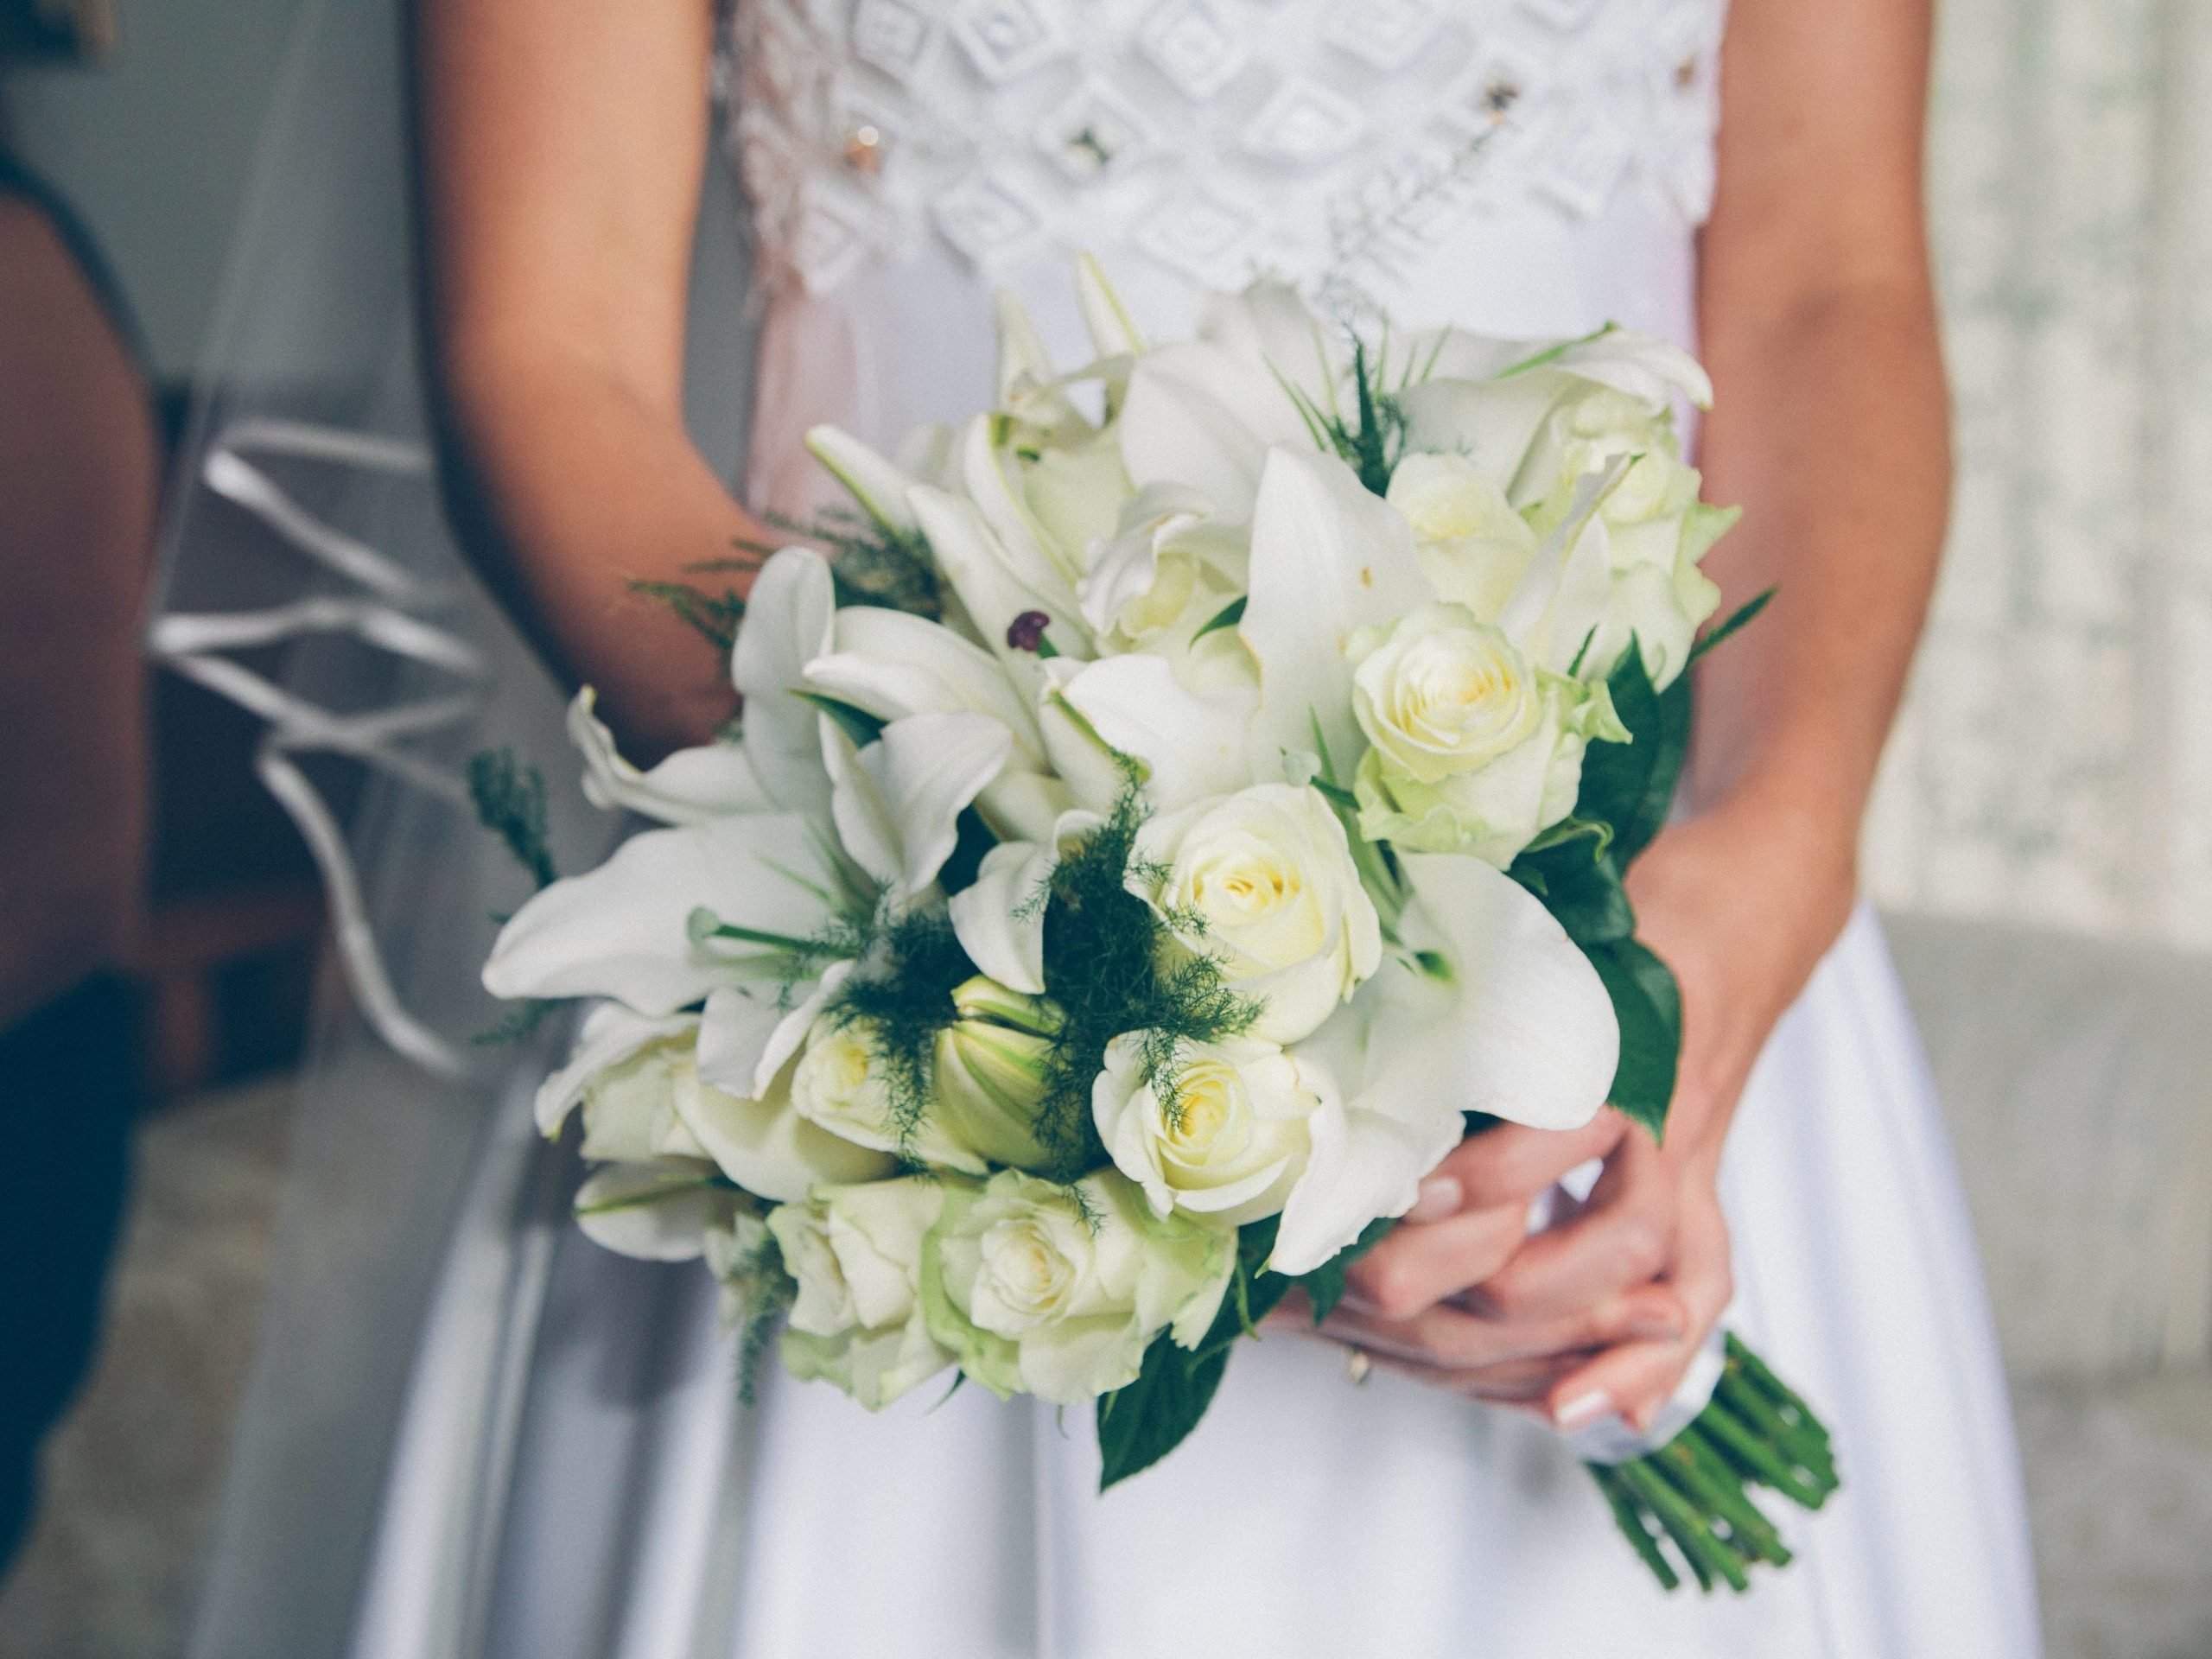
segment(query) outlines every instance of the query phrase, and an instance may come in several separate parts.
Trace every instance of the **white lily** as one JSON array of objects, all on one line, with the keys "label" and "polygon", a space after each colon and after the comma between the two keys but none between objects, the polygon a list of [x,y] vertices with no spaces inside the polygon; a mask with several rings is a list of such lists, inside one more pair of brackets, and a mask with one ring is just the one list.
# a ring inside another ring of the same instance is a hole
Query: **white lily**
[{"label": "white lily", "polygon": [[1014,744],[1005,725],[985,715],[964,713],[916,715],[888,724],[875,741],[859,747],[825,715],[822,742],[833,786],[832,814],[845,852],[899,900],[912,900],[931,885],[957,844],[958,817],[1004,769]]},{"label": "white lily", "polygon": [[[1205,696],[1185,688],[1166,659],[1146,652],[1104,658],[1084,666],[1066,681],[1059,695],[1105,745],[1140,763],[1149,803],[1157,810],[1173,811],[1210,797],[1230,793],[1255,780],[1248,734],[1253,725],[1254,698],[1247,688],[1233,686]],[[1269,775],[1280,773],[1279,755]]]},{"label": "white lily", "polygon": [[774,805],[762,787],[747,748],[741,743],[718,741],[673,753],[649,771],[641,770],[620,755],[610,730],[596,717],[594,689],[587,685],[579,690],[569,709],[567,729],[584,759],[583,793],[594,804],[606,810],[626,810],[672,824],[693,823],[733,814],[773,811]]},{"label": "white lily", "polygon": [[833,425],[823,424],[808,429],[804,443],[882,529],[897,536],[918,534],[918,524],[906,497],[917,480],[858,439]]},{"label": "white lily", "polygon": [[1294,1052],[1325,1102],[1312,1119],[1313,1146],[1306,1170],[1289,1192],[1270,1266],[1287,1274],[1312,1270],[1354,1240],[1372,1218],[1402,1215],[1414,1202],[1420,1181],[1464,1135],[1463,1112],[1478,1110],[1546,1129],[1579,1128],[1603,1105],[1618,1063],[1619,1033],[1610,997],[1588,960],[1535,896],[1489,865],[1465,855],[1401,855],[1416,899],[1400,922],[1402,937],[1443,970],[1386,969]]},{"label": "white lily", "polygon": [[1282,448],[1269,453],[1254,514],[1248,602],[1237,631],[1259,665],[1259,700],[1250,728],[1249,771],[1255,778],[1281,777],[1284,753],[1312,751],[1317,723],[1339,778],[1346,777],[1363,744],[1351,708],[1351,669],[1344,655],[1345,644],[1357,628],[1388,624],[1433,598],[1404,517],[1365,490],[1342,461],[1305,449]]},{"label": "white lily", "polygon": [[1062,655],[1090,656],[1090,637],[1070,581],[1038,551],[1024,559],[1002,542],[974,502],[925,486],[917,486],[909,495],[939,568],[988,648],[1025,683],[1033,676],[1034,652],[1014,644],[1008,634],[1017,618],[1036,611],[1046,617],[1046,636]]},{"label": "white lily", "polygon": [[703,906],[725,923],[778,938],[806,938],[821,929],[836,879],[807,821],[793,813],[741,816],[636,835],[595,870],[556,882],[530,899],[501,931],[481,976],[488,991],[505,999],[610,997],[647,1016],[665,1016],[702,999],[715,988],[760,976],[776,953],[760,947],[714,948],[692,938],[689,925],[693,911]]},{"label": "white lily", "polygon": [[830,790],[820,753],[817,711],[798,696],[804,664],[830,649],[835,603],[831,574],[827,562],[809,549],[792,547],[775,554],[764,564],[754,582],[732,653],[732,681],[744,698],[744,747],[759,781],[774,805],[785,810],[827,816]]}]

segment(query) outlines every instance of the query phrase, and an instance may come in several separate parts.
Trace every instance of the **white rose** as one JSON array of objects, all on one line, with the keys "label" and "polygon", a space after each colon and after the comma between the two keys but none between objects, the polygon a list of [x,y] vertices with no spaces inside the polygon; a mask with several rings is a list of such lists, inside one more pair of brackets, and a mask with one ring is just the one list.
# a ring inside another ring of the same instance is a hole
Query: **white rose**
[{"label": "white rose", "polygon": [[1231,989],[1262,1001],[1262,1011],[1249,1035],[1284,1044],[1310,1033],[1376,969],[1382,957],[1379,918],[1360,880],[1343,826],[1325,799],[1310,787],[1265,783],[1149,820],[1138,831],[1128,886],[1173,925],[1179,917],[1194,918],[1201,929],[1184,943],[1216,958]]},{"label": "white rose", "polygon": [[1113,537],[1093,544],[1088,572],[1077,587],[1086,616],[1104,652],[1147,652],[1165,658],[1185,688],[1199,691],[1255,683],[1251,661],[1234,626],[1221,620],[1243,593],[1249,556],[1248,528],[1211,517],[1206,503],[1182,486],[1154,485],[1128,500]]},{"label": "white rose", "polygon": [[1685,668],[1694,632],[1719,607],[1719,591],[1698,569],[1700,559],[1738,515],[1700,502],[1700,474],[1681,460],[1671,410],[1608,389],[1596,389],[1556,410],[1530,460],[1531,469],[1549,471],[1549,493],[1532,512],[1537,528],[1546,528],[1567,509],[1577,480],[1625,456],[1637,457],[1601,505],[1613,582],[1605,611],[1576,671],[1585,680],[1604,679],[1621,660],[1631,639],[1638,640],[1656,686],[1664,689]]},{"label": "white rose", "polygon": [[1150,1033],[1125,1033],[1109,1043],[1093,1092],[1094,1117],[1103,1142],[1116,1166],[1140,1186],[1156,1217],[1178,1209],[1233,1227],[1276,1213],[1305,1166],[1311,1147],[1310,1120],[1322,1103],[1303,1077],[1298,1063],[1273,1044],[1240,1039],[1181,1045],[1162,1082],[1172,1104],[1144,1077],[1144,1048]]},{"label": "white rose", "polygon": [[585,1126],[584,1156],[622,1166],[671,1162],[689,1168],[713,1166],[747,1191],[779,1201],[798,1198],[817,1182],[865,1180],[890,1171],[891,1159],[809,1122],[791,1108],[790,1065],[782,1069],[759,1098],[745,1097],[703,1082],[698,1075],[696,1018],[651,1020],[610,1002],[587,1019],[575,1057],[540,1092],[539,1122],[549,1135],[556,1134],[572,1105],[581,1102]]},{"label": "white rose", "polygon": [[1431,605],[1417,608],[1389,628],[1363,630],[1351,639],[1355,715],[1372,745],[1355,775],[1363,835],[1421,850],[1468,853],[1503,868],[1543,830],[1570,814],[1579,791],[1583,753],[1592,736],[1626,741],[1605,689],[1532,668],[1504,635],[1459,605]]},{"label": "white rose", "polygon": [[1402,457],[1393,474],[1386,499],[1404,515],[1414,531],[1416,551],[1424,573],[1442,599],[1466,606],[1479,620],[1496,620],[1539,551],[1540,538],[1510,503],[1503,488],[1470,459],[1456,454],[1415,454]]},{"label": "white rose", "polygon": [[1388,628],[1363,629],[1353,635],[1346,651],[1353,664],[1354,715],[1376,753],[1392,772],[1430,785],[1487,766],[1525,744],[1543,722],[1543,698],[1533,670],[1507,636],[1459,605],[1433,604],[1419,607]]},{"label": "white rose", "polygon": [[980,1175],[988,1168],[983,1157],[951,1135],[934,1114],[925,1112],[916,1122],[900,1122],[873,1027],[867,1021],[827,1014],[815,1020],[792,1073],[790,1091],[793,1110],[807,1122],[855,1145],[937,1166]]},{"label": "white rose", "polygon": [[1165,1328],[1185,1347],[1195,1347],[1214,1319],[1234,1263],[1235,1234],[1178,1216],[1155,1219],[1135,1186],[1114,1171],[1100,1172],[1069,1188],[1006,1170],[978,1192],[952,1189],[923,1247],[922,1298],[931,1335],[956,1355],[964,1373],[1003,1397],[1022,1390],[1058,1404],[1080,1404],[1136,1380],[1147,1346]]},{"label": "white rose", "polygon": [[817,1187],[804,1204],[784,1205],[771,1212],[766,1223],[798,1289],[780,1347],[784,1363],[793,1376],[829,1380],[874,1411],[952,1363],[952,1355],[932,1339],[919,1310],[918,1290],[923,1239],[942,1211],[947,1187],[935,1178],[908,1177],[853,1185]]}]

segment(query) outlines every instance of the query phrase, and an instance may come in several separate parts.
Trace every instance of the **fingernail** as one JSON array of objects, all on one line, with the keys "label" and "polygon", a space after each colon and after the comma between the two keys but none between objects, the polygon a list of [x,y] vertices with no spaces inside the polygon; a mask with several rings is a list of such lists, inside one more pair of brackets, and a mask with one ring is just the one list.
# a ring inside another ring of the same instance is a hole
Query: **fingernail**
[{"label": "fingernail", "polygon": [[1685,1327],[1680,1319],[1669,1315],[1653,1313],[1637,1313],[1626,1319],[1623,1326],[1625,1336],[1637,1340],[1666,1342],[1679,1340],[1685,1333]]},{"label": "fingernail", "polygon": [[1613,1402],[1606,1390],[1599,1388],[1580,1395],[1560,1405],[1554,1414],[1554,1424],[1560,1432],[1573,1433],[1613,1412]]},{"label": "fingernail", "polygon": [[1435,1221],[1457,1213],[1464,1203],[1464,1189],[1457,1179],[1449,1176],[1433,1176],[1421,1182],[1415,1202],[1404,1218],[1414,1222]]}]

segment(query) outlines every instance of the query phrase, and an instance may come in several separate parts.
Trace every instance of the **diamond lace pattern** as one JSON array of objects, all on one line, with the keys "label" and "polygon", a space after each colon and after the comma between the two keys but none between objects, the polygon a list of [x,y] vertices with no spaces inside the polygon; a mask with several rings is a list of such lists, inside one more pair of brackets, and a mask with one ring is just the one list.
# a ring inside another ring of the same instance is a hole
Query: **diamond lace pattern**
[{"label": "diamond lace pattern", "polygon": [[1408,262],[1465,215],[1536,203],[1570,218],[1596,215],[1624,188],[1658,191],[1695,223],[1709,206],[1722,0],[735,0],[726,72],[735,92],[730,139],[753,200],[762,265],[772,276],[823,293],[868,261],[897,262],[938,238],[987,276],[1080,249],[1133,251],[1212,286],[1234,286],[1267,271],[1302,281]]}]

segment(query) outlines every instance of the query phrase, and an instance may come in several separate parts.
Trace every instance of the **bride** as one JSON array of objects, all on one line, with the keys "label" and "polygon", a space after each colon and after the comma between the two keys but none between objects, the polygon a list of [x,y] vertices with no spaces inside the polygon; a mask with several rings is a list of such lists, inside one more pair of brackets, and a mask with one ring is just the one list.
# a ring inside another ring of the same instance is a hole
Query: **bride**
[{"label": "bride", "polygon": [[[1947,423],[1919,197],[1926,0],[741,0],[724,19],[704,0],[443,0],[414,22],[427,334],[448,508],[477,567],[561,679],[589,684],[637,759],[700,741],[735,712],[723,664],[672,616],[627,597],[633,581],[677,582],[823,499],[798,435],[828,420],[878,443],[988,401],[995,285],[1020,294],[1065,362],[1081,360],[1071,257],[1096,251],[1153,338],[1186,327],[1193,294],[1265,273],[1357,289],[1402,323],[1564,336],[1611,320],[1699,346],[1719,395],[1696,439],[1708,498],[1745,512],[1706,566],[1733,604],[1776,586],[1774,605],[1702,674],[1687,802],[1629,880],[1644,934],[1681,979],[1687,1046],[1664,1148],[1613,1114],[1572,1135],[1505,1128],[1452,1154],[1318,1338],[1284,1331],[1241,1354],[1201,1432],[1156,1470],[1101,1498],[1087,1425],[973,1389],[868,1415],[840,1394],[764,1370],[758,1405],[741,1408],[703,1274],[618,1262],[544,1226],[543,1209],[469,1186],[418,1344],[372,1532],[289,1516],[231,1517],[200,1652],[263,1651],[240,1555],[301,1529],[351,1559],[341,1650],[368,1659],[448,1656],[2032,1656],[2037,1643],[2010,1423],[1955,1179],[1876,922],[1853,896],[1857,827],[1925,606],[1944,527]],[[1664,1596],[1643,1573],[1557,1434],[1616,1417],[1649,1427],[1724,1310],[1834,1427],[1847,1487],[1796,1532],[1798,1561],[1739,1599]],[[686,305],[709,128],[719,106],[747,191],[760,330],[748,475],[734,499],[685,431]],[[1565,1224],[1527,1236],[1530,1202],[1592,1159],[1604,1173]],[[517,1065],[491,1139],[527,1145],[528,1066]]]}]

